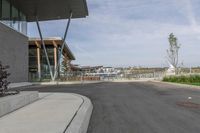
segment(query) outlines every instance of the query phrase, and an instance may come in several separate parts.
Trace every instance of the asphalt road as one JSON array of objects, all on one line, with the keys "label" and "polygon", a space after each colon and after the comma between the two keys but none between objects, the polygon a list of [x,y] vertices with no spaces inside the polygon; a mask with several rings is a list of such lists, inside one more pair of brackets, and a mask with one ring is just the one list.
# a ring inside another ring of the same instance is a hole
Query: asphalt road
[{"label": "asphalt road", "polygon": [[105,83],[78,85],[45,86],[38,86],[27,88],[25,90],[37,90],[41,92],[68,92],[77,93],[89,97],[92,101],[94,108],[89,127],[88,133],[200,133],[200,108],[196,107],[194,108],[181,106],[177,103],[187,101],[188,97],[192,97],[191,102],[200,103],[200,90],[196,90],[178,87],[159,83],[147,82],[133,82],[131,83]]}]

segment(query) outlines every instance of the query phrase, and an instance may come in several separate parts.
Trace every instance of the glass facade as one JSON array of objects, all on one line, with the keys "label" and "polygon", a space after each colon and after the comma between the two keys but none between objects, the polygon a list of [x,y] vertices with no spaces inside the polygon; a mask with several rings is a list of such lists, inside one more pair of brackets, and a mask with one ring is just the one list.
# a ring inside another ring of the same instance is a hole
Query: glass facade
[{"label": "glass facade", "polygon": [[[38,70],[37,53],[37,47],[35,46],[29,46],[29,79],[30,81],[34,81],[38,79]],[[40,51],[40,55],[41,71],[41,78],[44,79],[48,79],[52,78],[50,76],[50,72],[47,62],[44,50],[41,46]],[[46,47],[48,56],[49,58],[51,68],[53,71],[54,74],[55,67],[54,64],[55,66],[54,55],[54,46],[48,45]]]},{"label": "glass facade", "polygon": [[29,79],[37,79],[38,77],[38,72],[37,74],[38,70],[38,66],[37,63],[38,65],[37,60],[37,48],[33,46],[29,46]]},{"label": "glass facade", "polygon": [[27,27],[26,16],[19,10],[13,5],[11,4],[10,0],[0,0],[0,21],[7,25],[7,26],[11,27],[20,32],[26,35],[27,35]]},{"label": "glass facade", "polygon": [[[45,53],[43,47],[41,50],[41,73],[42,71],[41,76],[43,79],[48,79],[52,78],[50,76],[50,72],[46,58]],[[51,68],[54,74],[54,47],[52,46],[46,46],[47,53],[49,58]]]}]

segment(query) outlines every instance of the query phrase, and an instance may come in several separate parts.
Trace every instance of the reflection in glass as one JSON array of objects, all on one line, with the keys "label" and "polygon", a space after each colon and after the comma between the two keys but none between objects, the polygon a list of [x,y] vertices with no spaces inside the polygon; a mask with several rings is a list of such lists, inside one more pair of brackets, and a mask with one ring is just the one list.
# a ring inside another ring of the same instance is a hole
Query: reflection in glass
[{"label": "reflection in glass", "polygon": [[1,19],[0,17],[1,22],[2,22],[8,26],[13,28],[18,31],[26,35],[27,35],[27,25],[26,16],[20,11],[15,7],[12,5],[6,0],[0,0],[0,15]]},{"label": "reflection in glass", "polygon": [[12,27],[18,30],[19,29],[18,25],[19,27],[19,16],[18,11],[13,5],[11,11],[13,12],[11,13],[12,17],[10,18],[12,18],[11,25]]},{"label": "reflection in glass", "polygon": [[9,26],[10,26],[10,5],[8,1],[6,0],[2,0],[2,9],[1,7],[2,11],[1,18],[2,22]]}]

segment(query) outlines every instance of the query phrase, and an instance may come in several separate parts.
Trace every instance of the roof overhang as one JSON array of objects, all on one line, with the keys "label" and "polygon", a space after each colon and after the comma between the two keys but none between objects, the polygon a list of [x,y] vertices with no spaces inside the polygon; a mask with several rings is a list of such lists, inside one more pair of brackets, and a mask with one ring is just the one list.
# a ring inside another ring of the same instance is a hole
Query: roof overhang
[{"label": "roof overhang", "polygon": [[20,10],[27,16],[27,20],[28,22],[32,22],[36,20],[36,16],[37,16],[39,21],[56,20],[61,19],[65,19],[69,17],[70,16],[70,12],[71,10],[73,14],[72,18],[82,18],[88,16],[88,10],[86,0],[11,0],[11,3],[17,7]]},{"label": "roof overhang", "polygon": [[[44,42],[46,46],[54,46],[54,42],[55,42],[57,46],[61,46],[63,43],[63,39],[59,37],[51,37],[47,38],[44,38]],[[64,42],[64,47],[63,54],[66,54],[70,60],[75,60],[75,56],[74,55],[68,46],[66,42]],[[42,45],[42,43],[40,38],[29,38],[29,45],[36,45],[36,41],[39,45]]]}]

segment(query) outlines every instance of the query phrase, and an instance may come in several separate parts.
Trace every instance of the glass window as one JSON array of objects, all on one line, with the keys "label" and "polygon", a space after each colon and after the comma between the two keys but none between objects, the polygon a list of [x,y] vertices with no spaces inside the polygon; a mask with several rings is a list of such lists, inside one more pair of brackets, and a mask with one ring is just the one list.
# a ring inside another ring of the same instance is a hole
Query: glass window
[{"label": "glass window", "polygon": [[33,81],[37,79],[38,77],[38,66],[37,57],[38,59],[37,54],[37,47],[35,46],[29,46],[29,80]]},{"label": "glass window", "polygon": [[2,18],[1,18],[4,23],[8,25],[10,25],[10,15],[11,14],[10,10],[11,12],[10,7],[10,3],[6,0],[2,0]]},{"label": "glass window", "polygon": [[[41,50],[41,64],[42,78],[47,79],[51,78],[50,77],[50,72],[46,58],[45,53],[43,47]],[[54,51],[53,47],[54,48],[53,46],[48,46],[46,43],[46,48],[50,63],[50,66],[53,71],[54,69]]]},{"label": "glass window", "polygon": [[[52,66],[54,66],[54,51],[53,46],[46,46],[47,53],[49,58],[50,64]],[[43,48],[42,47],[41,54],[43,61],[44,64],[48,65],[46,59],[45,53]]]},{"label": "glass window", "polygon": [[37,72],[38,67],[37,64],[37,51],[36,47],[30,47],[29,45],[29,72],[32,73]]},{"label": "glass window", "polygon": [[12,19],[11,26],[14,28],[19,31],[19,14],[17,9],[13,6],[12,7],[12,11],[11,9],[12,13],[11,12],[12,17],[11,15]]},{"label": "glass window", "polygon": [[26,36],[27,32],[27,27],[26,16],[21,12],[19,12],[19,16],[20,20],[19,25],[19,31],[25,34]]},{"label": "glass window", "polygon": [[0,0],[0,21],[2,17],[2,0]]},{"label": "glass window", "polygon": [[3,23],[9,26],[26,35],[27,35],[27,25],[26,16],[21,12],[14,6],[10,4],[9,0],[0,0],[0,18]]}]

